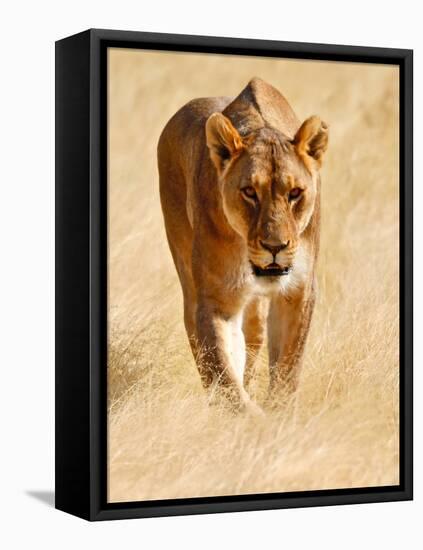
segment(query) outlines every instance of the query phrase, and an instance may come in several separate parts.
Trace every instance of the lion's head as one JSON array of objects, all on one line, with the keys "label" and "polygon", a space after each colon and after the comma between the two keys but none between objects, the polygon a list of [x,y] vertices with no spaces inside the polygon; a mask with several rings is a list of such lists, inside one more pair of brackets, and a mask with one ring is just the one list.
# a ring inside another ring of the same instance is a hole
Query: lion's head
[{"label": "lion's head", "polygon": [[276,129],[265,127],[258,129],[246,136],[241,136],[229,119],[221,113],[214,113],[208,119],[206,125],[206,138],[211,158],[217,171],[225,216],[232,227],[244,240],[248,249],[248,255],[255,275],[277,277],[288,274],[291,270],[300,239],[312,216],[316,201],[318,181],[318,173],[328,140],[327,126],[316,116],[308,118],[301,126],[292,140]]}]

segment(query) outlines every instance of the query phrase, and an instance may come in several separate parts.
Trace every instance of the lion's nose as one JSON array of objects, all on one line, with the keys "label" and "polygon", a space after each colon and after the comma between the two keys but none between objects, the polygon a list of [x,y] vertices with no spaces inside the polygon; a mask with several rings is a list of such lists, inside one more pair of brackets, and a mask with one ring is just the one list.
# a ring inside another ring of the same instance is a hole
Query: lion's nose
[{"label": "lion's nose", "polygon": [[282,250],[283,250],[288,247],[289,244],[289,240],[286,241],[281,243],[269,242],[260,241],[261,246],[265,249],[269,251],[273,256],[275,256]]}]

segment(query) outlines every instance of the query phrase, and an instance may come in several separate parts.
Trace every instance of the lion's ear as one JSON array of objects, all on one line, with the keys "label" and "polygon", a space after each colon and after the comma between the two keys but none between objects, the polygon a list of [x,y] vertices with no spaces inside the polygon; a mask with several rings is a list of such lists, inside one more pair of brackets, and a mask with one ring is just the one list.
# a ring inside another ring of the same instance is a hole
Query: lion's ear
[{"label": "lion's ear", "polygon": [[328,141],[328,126],[317,116],[312,116],[305,120],[297,132],[293,141],[296,150],[308,168],[310,165],[310,157],[316,161],[319,168],[321,167],[323,155],[327,149]]},{"label": "lion's ear", "polygon": [[234,127],[229,119],[220,113],[213,113],[208,119],[206,123],[206,140],[210,153],[211,158],[219,173],[222,171],[227,161],[239,155],[244,148],[242,139],[238,132]]}]

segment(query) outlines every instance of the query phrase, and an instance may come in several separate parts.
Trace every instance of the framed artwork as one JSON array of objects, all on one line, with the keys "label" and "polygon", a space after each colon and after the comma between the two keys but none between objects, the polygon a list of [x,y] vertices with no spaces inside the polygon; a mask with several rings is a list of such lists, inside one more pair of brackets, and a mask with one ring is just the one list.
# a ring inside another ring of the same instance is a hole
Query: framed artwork
[{"label": "framed artwork", "polygon": [[97,520],[403,500],[412,499],[412,51],[408,50],[98,30],[90,30],[56,42],[56,507],[86,519]]}]

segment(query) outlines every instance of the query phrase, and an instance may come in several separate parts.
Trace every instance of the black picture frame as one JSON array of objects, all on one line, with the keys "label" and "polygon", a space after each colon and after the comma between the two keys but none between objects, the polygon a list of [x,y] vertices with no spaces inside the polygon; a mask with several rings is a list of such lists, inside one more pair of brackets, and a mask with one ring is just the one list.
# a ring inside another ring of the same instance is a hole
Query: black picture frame
[{"label": "black picture frame", "polygon": [[[413,360],[412,273],[412,244],[413,80],[413,50],[208,37],[92,29],[56,42],[56,412],[56,508],[89,520],[99,520],[347,504],[410,500],[413,493],[413,423],[412,364]],[[229,54],[398,65],[400,73],[400,482],[399,486],[314,491],[120,503],[106,503],[107,418],[106,408],[107,342],[107,51],[109,47]]]}]

